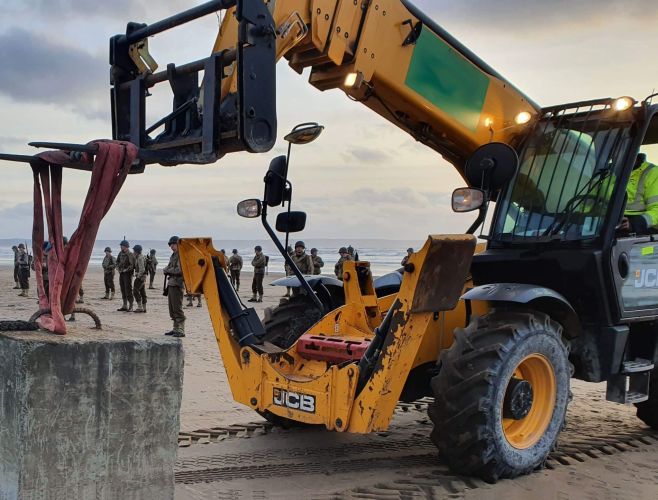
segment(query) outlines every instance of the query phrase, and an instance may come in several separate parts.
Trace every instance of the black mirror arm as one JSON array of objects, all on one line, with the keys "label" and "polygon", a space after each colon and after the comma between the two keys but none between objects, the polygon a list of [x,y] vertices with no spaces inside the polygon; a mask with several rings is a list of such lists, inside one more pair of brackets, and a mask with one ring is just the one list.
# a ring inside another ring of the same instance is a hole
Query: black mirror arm
[{"label": "black mirror arm", "polygon": [[[288,214],[292,213],[291,212],[292,189],[292,183],[288,180],[286,178],[286,183],[290,190],[290,200],[288,200]],[[287,254],[287,249],[289,245],[289,238],[290,232],[286,230],[285,246],[286,252]]]},{"label": "black mirror arm", "polygon": [[479,209],[477,218],[469,228],[466,232],[466,234],[474,234],[478,227],[485,221],[488,209],[490,197],[488,192],[485,192],[485,198],[482,205]]},{"label": "black mirror arm", "polygon": [[264,201],[261,216],[262,223],[266,231],[286,262],[300,282],[301,285],[319,310],[324,314],[324,308],[322,303],[315,293],[310,285],[306,280],[297,266],[288,254],[285,247],[282,244],[267,220],[267,203]]}]

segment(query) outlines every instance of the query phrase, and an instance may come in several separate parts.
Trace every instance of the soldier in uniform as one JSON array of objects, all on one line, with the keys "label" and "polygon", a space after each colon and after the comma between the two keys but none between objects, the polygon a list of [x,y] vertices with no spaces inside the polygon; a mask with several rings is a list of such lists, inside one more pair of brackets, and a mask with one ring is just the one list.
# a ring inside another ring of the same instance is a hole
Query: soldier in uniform
[{"label": "soldier in uniform", "polygon": [[14,277],[15,285],[12,289],[20,289],[19,282],[19,270],[18,257],[19,251],[18,253],[18,248],[15,244],[12,248],[14,255],[14,274],[13,272]]},{"label": "soldier in uniform", "polygon": [[116,267],[119,272],[120,289],[122,297],[123,303],[122,307],[119,308],[118,311],[132,311],[134,298],[133,299],[132,278],[135,267],[135,258],[129,249],[129,242],[123,239],[120,243],[121,249],[116,260]]},{"label": "soldier in uniform", "polygon": [[304,275],[313,275],[314,266],[313,261],[311,256],[305,253],[305,243],[302,241],[297,241],[295,244],[295,251],[292,259],[295,263],[300,271]]},{"label": "soldier in uniform", "polygon": [[263,254],[261,245],[254,248],[256,254],[252,260],[252,265],[254,268],[254,272],[252,284],[252,298],[247,301],[249,302],[261,302],[264,294],[263,285],[263,281],[265,273],[265,268],[267,264],[266,256]]},{"label": "soldier in uniform", "polygon": [[173,329],[165,334],[173,336],[178,338],[185,337],[185,331],[184,327],[186,318],[183,309],[183,292],[184,282],[179,258],[178,245],[179,238],[173,235],[169,240],[168,244],[172,252],[168,265],[163,269],[163,273],[167,278],[167,293],[170,317],[173,322]]},{"label": "soldier in uniform", "polygon": [[29,255],[27,254],[25,245],[21,242],[18,246],[18,270],[19,284],[21,292],[18,296],[24,297],[28,297],[29,284],[30,270],[30,264]]},{"label": "soldier in uniform", "polygon": [[133,249],[135,261],[135,278],[133,284],[133,294],[137,303],[137,307],[134,312],[139,313],[146,313],[146,308],[147,298],[145,288],[145,284],[148,273],[146,265],[146,260],[142,253],[142,245],[135,245]]},{"label": "soldier in uniform", "polygon": [[[286,276],[289,276],[293,274],[292,270],[288,264],[284,262],[284,269]],[[292,258],[294,254],[294,250],[291,246],[287,246],[286,250],[289,256]],[[287,287],[286,289],[286,293],[283,297],[290,297],[292,289],[291,287]]]},{"label": "soldier in uniform", "polygon": [[105,255],[102,264],[104,274],[105,296],[101,299],[110,300],[114,299],[115,290],[114,279],[116,266],[117,262],[115,258],[112,254],[112,251],[110,247],[105,247]]},{"label": "soldier in uniform", "polygon": [[220,252],[223,259],[223,261],[226,267],[226,269],[228,269],[229,261],[229,259],[226,253],[225,249],[221,249]]},{"label": "soldier in uniform", "polygon": [[238,249],[233,249],[232,254],[229,260],[230,280],[236,291],[239,291],[240,285],[240,276],[241,270],[243,266],[243,259],[238,253]]},{"label": "soldier in uniform", "polygon": [[148,289],[154,289],[153,285],[154,279],[156,273],[158,262],[156,255],[156,249],[151,249],[148,256],[146,256],[146,264],[148,272],[150,277]]},{"label": "soldier in uniform", "polygon": [[324,265],[323,259],[318,255],[318,249],[316,248],[312,248],[311,251],[311,256],[313,263],[313,275],[320,275],[321,273],[321,269]]},{"label": "soldier in uniform", "polygon": [[197,303],[197,307],[202,307],[201,294],[197,294],[185,293],[184,297],[188,300],[187,301],[186,307],[193,307],[194,305],[194,298],[196,298],[198,302]]},{"label": "soldier in uniform", "polygon": [[405,266],[410,258],[414,251],[414,249],[410,247],[410,248],[407,249],[407,255],[403,258],[401,262],[401,266]]},{"label": "soldier in uniform", "polygon": [[353,260],[349,254],[347,248],[341,247],[339,250],[340,257],[335,266],[335,274],[339,280],[343,281],[343,264],[345,261],[349,261]]}]

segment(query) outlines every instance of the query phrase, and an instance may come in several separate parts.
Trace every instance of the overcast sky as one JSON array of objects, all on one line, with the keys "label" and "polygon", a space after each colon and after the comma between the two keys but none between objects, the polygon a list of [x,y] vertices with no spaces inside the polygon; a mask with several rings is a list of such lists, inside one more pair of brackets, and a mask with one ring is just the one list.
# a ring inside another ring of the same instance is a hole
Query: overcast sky
[{"label": "overcast sky", "polygon": [[[449,209],[450,192],[463,183],[448,163],[366,108],[350,101],[338,90],[320,93],[283,63],[278,68],[279,133],[281,138],[296,122],[318,121],[327,128],[315,143],[294,149],[290,175],[295,187],[295,207],[309,212],[305,238],[355,238],[422,239],[427,233],[462,232],[474,216],[454,216]],[[604,1],[528,0],[416,0],[435,20],[542,106],[597,97],[630,95],[641,100],[658,86],[658,5],[655,0]],[[31,140],[78,142],[110,137],[107,48],[109,36],[124,31],[126,21],[152,22],[201,2],[177,0],[113,0],[0,0],[0,152],[32,153],[26,143]],[[152,167],[143,175],[130,177],[102,225],[99,238],[160,239],[174,233],[188,236],[207,235],[228,239],[263,238],[264,232],[257,221],[240,219],[234,212],[237,201],[262,194],[262,178],[270,158],[285,151],[281,139],[273,151],[263,155],[234,154],[211,166]],[[3,176],[0,185],[0,238],[28,236],[31,232],[32,182],[29,168],[0,161]],[[214,41],[218,18],[210,15],[189,27],[177,29],[151,40],[151,51],[163,66],[168,62],[184,63],[207,55]],[[88,174],[67,171],[64,178],[65,220],[67,233],[73,228],[88,185]]]}]

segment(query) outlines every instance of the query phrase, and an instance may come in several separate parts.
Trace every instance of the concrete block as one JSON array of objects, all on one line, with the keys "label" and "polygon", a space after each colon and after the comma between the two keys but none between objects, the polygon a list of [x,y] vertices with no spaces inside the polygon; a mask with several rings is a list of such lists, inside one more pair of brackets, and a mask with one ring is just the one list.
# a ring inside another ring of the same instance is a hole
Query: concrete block
[{"label": "concrete block", "polygon": [[98,331],[77,327],[64,337],[38,332],[0,332],[0,499],[168,499],[174,496],[173,468],[176,458],[183,376],[183,351],[181,343],[175,339],[150,338],[126,331]]}]

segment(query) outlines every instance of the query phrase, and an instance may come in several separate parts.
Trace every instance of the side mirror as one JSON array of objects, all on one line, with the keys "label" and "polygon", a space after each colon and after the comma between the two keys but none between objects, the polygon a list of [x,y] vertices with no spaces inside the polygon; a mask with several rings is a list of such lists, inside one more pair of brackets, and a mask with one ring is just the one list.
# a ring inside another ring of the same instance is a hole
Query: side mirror
[{"label": "side mirror", "polygon": [[482,190],[473,188],[457,188],[452,195],[452,208],[455,213],[464,213],[473,211],[482,207],[485,201],[485,195]]},{"label": "side mirror", "polygon": [[464,175],[469,185],[477,187],[485,191],[492,193],[497,191],[504,187],[512,178],[515,174],[518,168],[519,160],[516,151],[510,146],[504,143],[492,142],[479,147],[471,156],[466,163]]},{"label": "side mirror", "polygon": [[324,127],[314,122],[312,123],[306,123],[298,125],[288,134],[284,138],[284,140],[292,144],[307,144],[317,139],[324,129]]},{"label": "side mirror", "polygon": [[276,230],[285,233],[292,233],[301,232],[305,227],[307,216],[305,212],[297,211],[291,212],[283,212],[278,215],[276,221]]},{"label": "side mirror", "polygon": [[290,201],[290,192],[287,188],[286,182],[287,166],[287,156],[279,156],[272,160],[264,180],[265,184],[265,201],[269,207],[274,207],[279,206],[285,201]]},{"label": "side mirror", "polygon": [[260,200],[256,199],[248,199],[240,202],[237,206],[237,211],[239,216],[246,218],[256,218],[260,216],[262,208]]}]

